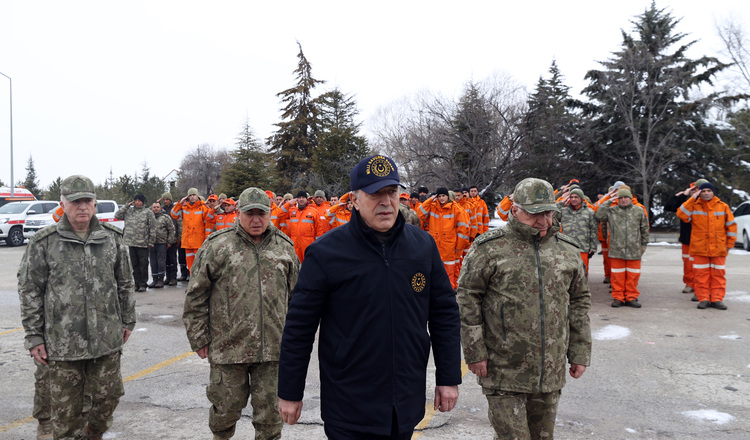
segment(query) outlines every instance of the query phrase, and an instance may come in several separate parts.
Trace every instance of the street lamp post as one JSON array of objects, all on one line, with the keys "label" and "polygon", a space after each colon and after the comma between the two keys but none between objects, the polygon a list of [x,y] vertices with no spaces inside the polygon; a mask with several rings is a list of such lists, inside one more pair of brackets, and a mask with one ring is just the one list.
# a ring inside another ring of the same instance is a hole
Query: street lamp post
[{"label": "street lamp post", "polygon": [[10,173],[11,180],[10,184],[11,192],[11,197],[14,197],[14,191],[15,185],[14,181],[13,164],[13,129],[12,106],[12,79],[8,76],[1,72],[0,71],[0,75],[1,75],[9,79],[10,95],[9,94],[10,99],[10,167],[11,175]]}]

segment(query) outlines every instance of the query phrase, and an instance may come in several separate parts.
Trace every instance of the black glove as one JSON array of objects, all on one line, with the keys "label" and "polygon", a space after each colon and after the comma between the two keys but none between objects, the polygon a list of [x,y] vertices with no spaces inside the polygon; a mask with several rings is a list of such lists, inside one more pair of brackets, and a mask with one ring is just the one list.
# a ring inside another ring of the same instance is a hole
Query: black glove
[{"label": "black glove", "polygon": [[589,260],[594,257],[593,256],[597,253],[594,251],[590,252],[589,251],[588,256]]}]

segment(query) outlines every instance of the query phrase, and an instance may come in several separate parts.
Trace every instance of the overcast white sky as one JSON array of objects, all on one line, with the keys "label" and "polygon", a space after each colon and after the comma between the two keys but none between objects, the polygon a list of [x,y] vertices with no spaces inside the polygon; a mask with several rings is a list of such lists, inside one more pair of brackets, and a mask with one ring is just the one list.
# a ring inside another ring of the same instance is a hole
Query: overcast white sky
[{"label": "overcast white sky", "polygon": [[[553,57],[576,95],[585,84],[582,76],[620,47],[621,29],[632,30],[630,20],[648,7],[652,0],[540,0],[532,2],[486,1],[280,1],[276,2],[234,1],[43,1],[1,0],[0,5],[0,72],[12,77],[14,180],[24,180],[29,156],[33,157],[40,185],[44,188],[57,178],[81,172],[101,184],[112,169],[114,176],[139,174],[143,161],[161,178],[178,166],[184,155],[201,143],[231,149],[246,117],[260,139],[270,135],[279,121],[281,104],[276,94],[294,84],[299,40],[316,79],[328,81],[319,92],[338,86],[344,93],[355,95],[365,126],[378,109],[424,89],[456,97],[468,80],[480,81],[497,73],[509,75],[532,90],[540,75],[546,76]],[[699,40],[691,55],[716,55],[721,48],[713,23],[730,15],[750,19],[750,2],[739,0],[673,0],[656,2],[683,19],[677,30]],[[0,76],[0,180],[10,183],[9,81]]]}]

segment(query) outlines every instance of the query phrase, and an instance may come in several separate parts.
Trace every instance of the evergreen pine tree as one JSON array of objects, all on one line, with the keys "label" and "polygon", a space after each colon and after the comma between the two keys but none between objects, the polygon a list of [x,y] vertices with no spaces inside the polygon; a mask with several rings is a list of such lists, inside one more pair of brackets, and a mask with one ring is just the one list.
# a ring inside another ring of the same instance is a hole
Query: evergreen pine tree
[{"label": "evergreen pine tree", "polygon": [[314,152],[312,164],[313,177],[310,182],[313,188],[326,190],[330,195],[340,195],[350,190],[350,171],[360,160],[370,154],[366,138],[358,133],[362,124],[354,121],[359,112],[353,98],[343,94],[339,89],[335,89],[322,95],[317,99],[320,112],[320,130],[318,140],[318,147]]},{"label": "evergreen pine tree", "polygon": [[318,123],[319,111],[316,100],[312,97],[312,92],[316,85],[325,82],[313,78],[311,72],[311,65],[305,57],[299,42],[298,65],[294,72],[297,78],[296,85],[277,94],[285,105],[281,114],[282,121],[275,124],[279,129],[266,140],[274,157],[281,187],[287,189],[308,186],[310,178],[309,174],[314,152],[318,145]]},{"label": "evergreen pine tree", "polygon": [[237,197],[247,188],[253,186],[266,190],[275,188],[275,180],[272,157],[263,151],[263,147],[255,135],[247,120],[237,139],[237,148],[230,152],[231,162],[223,170],[217,191],[225,193],[230,196]]},{"label": "evergreen pine tree", "polygon": [[38,197],[42,197],[42,191],[39,185],[32,156],[30,155],[27,163],[26,170],[27,174],[25,179],[21,185],[33,194]]},{"label": "evergreen pine tree", "polygon": [[[603,70],[591,70],[585,76],[591,83],[582,91],[592,100],[589,107],[595,119],[593,129],[599,136],[595,148],[603,157],[598,161],[612,168],[611,180],[623,180],[629,183],[647,209],[650,205],[652,192],[674,165],[683,161],[705,145],[702,141],[708,138],[698,131],[707,126],[704,122],[707,110],[721,97],[715,93],[697,99],[691,94],[702,85],[711,85],[713,77],[728,66],[715,58],[706,56],[696,59],[687,58],[686,52],[695,42],[682,43],[686,35],[675,31],[679,21],[652,2],[651,6],[632,21],[635,36],[622,31],[622,47],[606,61],[602,62]],[[709,163],[703,160],[703,166],[708,167]],[[683,182],[692,181],[688,176]]]}]

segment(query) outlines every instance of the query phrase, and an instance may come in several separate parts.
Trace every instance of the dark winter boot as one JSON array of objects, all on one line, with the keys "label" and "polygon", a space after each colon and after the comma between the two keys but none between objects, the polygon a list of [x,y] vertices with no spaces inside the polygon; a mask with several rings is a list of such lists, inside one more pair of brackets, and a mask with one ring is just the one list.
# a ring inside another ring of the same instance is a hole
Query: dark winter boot
[{"label": "dark winter boot", "polygon": [[[146,287],[150,288],[154,288],[158,286],[157,285],[158,277],[154,276],[152,279],[152,282],[147,285]],[[163,288],[163,283],[162,286]]]},{"label": "dark winter boot", "polygon": [[155,285],[152,287],[157,288],[163,288],[164,286],[164,276],[157,276],[155,280]]},{"label": "dark winter boot", "polygon": [[176,286],[177,284],[177,279],[172,278],[174,279],[165,280],[165,285],[172,286]]}]

